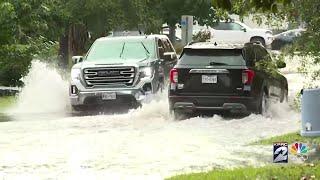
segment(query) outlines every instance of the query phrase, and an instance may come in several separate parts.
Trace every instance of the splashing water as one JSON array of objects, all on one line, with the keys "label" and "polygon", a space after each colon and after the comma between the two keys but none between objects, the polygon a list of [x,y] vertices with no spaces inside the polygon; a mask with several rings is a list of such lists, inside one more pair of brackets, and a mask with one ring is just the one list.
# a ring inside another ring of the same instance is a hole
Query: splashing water
[{"label": "splashing water", "polygon": [[[197,117],[182,121],[174,121],[170,118],[166,93],[155,96],[154,100],[138,109],[132,110],[126,114],[58,118],[45,121],[39,116],[33,121],[13,121],[0,124],[0,163],[7,166],[0,167],[0,171],[5,173],[4,177],[16,177],[21,180],[28,176],[32,179],[48,179],[52,178],[65,179],[110,179],[158,179],[179,173],[208,170],[214,167],[221,167],[226,168],[247,165],[256,166],[271,163],[272,151],[271,147],[254,147],[246,145],[256,140],[298,130],[299,126],[299,114],[292,110],[288,104],[275,104],[271,109],[271,116],[267,118],[260,115],[252,115],[239,119],[225,119],[219,116],[209,117]],[[29,73],[24,80],[26,85],[19,94],[17,105],[9,112],[14,113],[65,113],[69,111],[68,84],[59,74],[57,70],[39,61],[34,61]],[[290,100],[292,95],[296,93],[300,88],[302,76],[298,74],[288,74]]]},{"label": "splashing water", "polygon": [[69,110],[68,93],[68,84],[62,77],[57,70],[49,65],[38,60],[33,61],[29,72],[27,76],[22,79],[25,85],[22,89],[17,98],[17,104],[7,112],[10,114],[16,114],[23,113],[21,114],[30,113],[64,113]]}]

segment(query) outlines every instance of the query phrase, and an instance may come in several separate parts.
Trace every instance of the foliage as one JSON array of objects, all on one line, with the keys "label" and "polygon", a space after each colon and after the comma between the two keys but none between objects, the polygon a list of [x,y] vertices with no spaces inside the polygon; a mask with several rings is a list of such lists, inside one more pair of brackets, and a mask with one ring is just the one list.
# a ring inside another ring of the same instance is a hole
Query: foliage
[{"label": "foliage", "polygon": [[[253,13],[265,13],[269,19],[277,18],[290,20],[294,22],[305,22],[307,27],[307,31],[293,48],[293,51],[302,51],[306,54],[311,54],[318,57],[320,46],[318,39],[320,38],[320,18],[318,18],[318,6],[320,6],[320,2],[316,0],[309,0],[307,1],[299,0],[222,0],[132,0],[46,0],[0,0],[0,45],[8,47],[1,50],[0,58],[0,63],[9,62],[9,58],[17,59],[26,56],[30,59],[18,60],[22,62],[31,61],[32,57],[42,58],[45,56],[52,56],[57,52],[67,58],[73,54],[82,54],[87,50],[89,46],[96,38],[107,35],[110,30],[122,30],[143,29],[148,33],[158,33],[161,29],[163,23],[167,23],[170,28],[170,35],[171,39],[175,39],[173,35],[176,23],[179,23],[182,15],[192,15],[201,25],[205,24],[212,25],[220,19],[226,19],[228,15],[234,13],[243,16]],[[13,74],[10,81],[11,85],[17,84],[19,76]],[[21,76],[26,73],[29,62],[21,65],[28,65],[23,68],[19,68]],[[14,57],[13,53],[19,53],[21,47],[27,47],[28,51],[23,51],[27,48],[22,48],[22,55],[18,54]],[[314,63],[318,63],[320,59],[316,57]],[[10,72],[2,67],[2,71]],[[12,67],[7,64],[7,68]],[[10,82],[6,80],[6,84]]]},{"label": "foliage", "polygon": [[256,66],[257,70],[261,70],[262,72],[262,70],[267,72],[273,76],[278,76],[279,73],[277,64],[281,64],[278,62],[282,62],[281,60],[275,59],[269,60],[271,59],[264,59],[266,60],[262,60],[255,63],[255,68]]},{"label": "foliage", "polygon": [[13,96],[7,96],[3,97],[0,97],[0,110],[2,110],[6,109],[12,105],[13,105],[15,101],[15,97]]},{"label": "foliage", "polygon": [[193,41],[198,42],[205,42],[211,38],[211,34],[210,30],[202,30],[200,31],[196,34],[193,36]]},{"label": "foliage", "polygon": [[32,49],[30,46],[26,45],[1,45],[0,48],[0,79],[1,85],[8,86],[20,86],[23,84],[20,80],[22,76],[24,76],[29,68],[31,62],[32,56]]},{"label": "foliage", "polygon": [[230,170],[214,170],[207,172],[199,173],[195,173],[180,175],[168,179],[175,180],[217,180],[224,179],[228,180],[239,179],[258,179],[262,180],[281,179],[314,179],[320,177],[320,164],[307,164],[305,165],[288,165],[270,166],[262,167],[258,168],[252,167],[239,168]]}]

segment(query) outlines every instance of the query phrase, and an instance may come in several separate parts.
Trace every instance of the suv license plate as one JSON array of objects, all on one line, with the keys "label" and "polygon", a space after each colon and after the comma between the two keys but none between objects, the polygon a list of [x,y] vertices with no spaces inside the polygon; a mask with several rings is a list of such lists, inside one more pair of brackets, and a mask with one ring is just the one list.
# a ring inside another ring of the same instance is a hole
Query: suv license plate
[{"label": "suv license plate", "polygon": [[116,98],[116,93],[114,92],[104,92],[106,93],[102,93],[102,100],[115,100]]},{"label": "suv license plate", "polygon": [[213,84],[217,83],[217,75],[202,75],[202,83],[205,84]]}]

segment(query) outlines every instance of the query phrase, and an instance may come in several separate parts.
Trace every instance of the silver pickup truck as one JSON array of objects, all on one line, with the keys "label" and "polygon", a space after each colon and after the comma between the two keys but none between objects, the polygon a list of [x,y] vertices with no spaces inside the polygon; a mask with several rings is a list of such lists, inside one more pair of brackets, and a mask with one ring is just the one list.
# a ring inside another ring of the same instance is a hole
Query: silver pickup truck
[{"label": "silver pickup truck", "polygon": [[153,94],[163,89],[170,70],[177,63],[177,55],[169,39],[164,35],[149,35],[147,36],[106,37],[104,37],[96,40],[88,52],[84,57],[75,55],[72,59],[75,64],[72,68],[71,72],[70,95],[71,104],[74,110],[79,111],[101,107],[111,107],[116,105],[127,106],[132,109],[140,106],[148,94]]}]

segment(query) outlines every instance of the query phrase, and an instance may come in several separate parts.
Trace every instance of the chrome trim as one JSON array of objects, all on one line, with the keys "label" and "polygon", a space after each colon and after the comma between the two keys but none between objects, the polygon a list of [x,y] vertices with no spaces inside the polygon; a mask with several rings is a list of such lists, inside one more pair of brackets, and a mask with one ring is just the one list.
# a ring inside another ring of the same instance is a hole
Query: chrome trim
[{"label": "chrome trim", "polygon": [[225,69],[192,69],[188,72],[191,74],[228,74],[229,72],[229,70]]},{"label": "chrome trim", "polygon": [[[109,86],[118,85],[125,86],[130,87],[128,86],[133,86],[135,80],[136,74],[136,68],[131,66],[127,66],[125,67],[103,67],[91,68],[87,68],[83,70],[83,77],[87,85],[92,87],[95,86]],[[99,75],[99,71],[118,71],[118,74],[114,75],[108,74]]]}]

